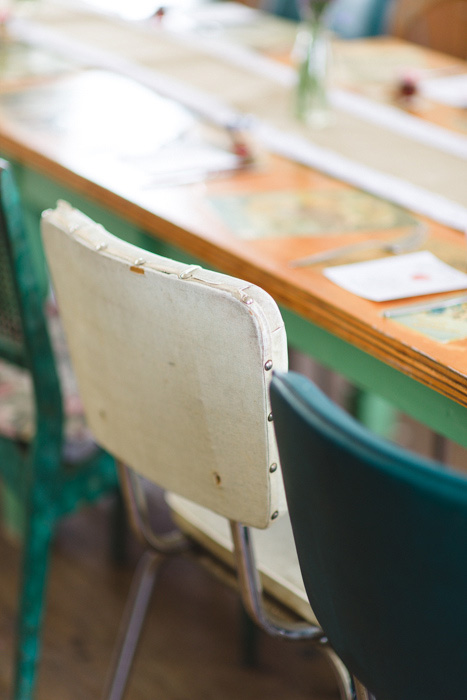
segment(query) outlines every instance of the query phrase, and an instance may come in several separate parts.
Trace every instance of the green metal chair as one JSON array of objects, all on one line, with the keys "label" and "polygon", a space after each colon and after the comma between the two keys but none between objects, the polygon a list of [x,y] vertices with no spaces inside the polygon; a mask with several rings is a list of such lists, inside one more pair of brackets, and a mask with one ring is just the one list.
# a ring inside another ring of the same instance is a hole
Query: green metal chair
[{"label": "green metal chair", "polygon": [[0,434],[0,476],[2,487],[12,493],[24,511],[22,559],[22,574],[18,609],[14,688],[12,696],[16,700],[30,700],[34,694],[40,648],[40,640],[52,537],[59,518],[116,487],[116,474],[113,459],[94,445],[87,444],[83,454],[79,449],[70,450],[64,439],[65,420],[60,383],[44,310],[44,299],[31,261],[22,221],[20,202],[8,163],[0,160],[0,408],[5,405],[6,395],[17,381],[22,390],[30,383],[32,404],[29,420],[33,427],[29,442],[24,417]]},{"label": "green metal chair", "polygon": [[467,480],[461,475],[432,462],[418,457],[372,434],[328,399],[307,379],[295,373],[274,376],[271,386],[271,401],[291,521],[305,585],[311,605],[333,648],[357,679],[357,697],[381,700],[438,700],[465,697],[467,677]]}]

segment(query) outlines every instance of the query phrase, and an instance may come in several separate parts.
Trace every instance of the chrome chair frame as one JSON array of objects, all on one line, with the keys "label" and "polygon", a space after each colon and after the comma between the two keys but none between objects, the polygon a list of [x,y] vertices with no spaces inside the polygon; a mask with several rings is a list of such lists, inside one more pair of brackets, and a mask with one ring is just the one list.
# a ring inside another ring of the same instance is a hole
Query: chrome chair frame
[{"label": "chrome chair frame", "polygon": [[[196,555],[230,582],[238,569],[240,590],[245,607],[268,634],[288,639],[309,639],[326,652],[336,671],[341,695],[347,700],[352,697],[350,676],[328,646],[300,587],[299,570],[286,520],[275,522],[286,510],[268,393],[272,368],[287,367],[287,350],[284,326],[277,304],[265,291],[249,282],[149,253],[118,239],[63,201],[55,209],[43,213],[42,228],[46,252],[88,423],[97,441],[119,460],[121,482],[133,524],[145,547],[133,584],[111,673],[104,696],[116,700],[122,698],[153,586],[161,565],[171,556],[183,554]],[[146,484],[154,484],[165,491],[174,519],[186,537],[174,532],[162,536],[153,529],[148,508]],[[271,599],[288,610],[280,621],[266,609],[248,525],[254,529],[255,539],[261,529],[269,531],[264,552],[258,538],[258,553],[270,555],[267,572],[261,569],[266,592],[271,582]],[[297,577],[283,584],[276,579],[281,544],[291,556],[287,558]],[[233,544],[237,566],[230,553]]]},{"label": "chrome chair frame", "polygon": [[[145,546],[135,571],[131,585],[102,698],[104,700],[120,700],[124,697],[132,665],[156,581],[161,567],[169,558],[191,552],[196,544],[177,529],[162,535],[154,531],[150,522],[147,495],[137,474],[123,463],[117,462],[121,485],[131,522],[136,533]],[[249,528],[235,521],[229,521],[233,540],[239,593],[245,609],[258,627],[271,636],[296,641],[308,640],[317,644],[318,651],[326,657],[332,666],[341,698],[345,700],[353,700],[352,680],[345,666],[329,645],[323,631],[318,626],[299,621],[292,621],[280,618],[267,608],[255,560],[255,554]],[[372,700],[370,696],[362,696],[357,700]]]}]

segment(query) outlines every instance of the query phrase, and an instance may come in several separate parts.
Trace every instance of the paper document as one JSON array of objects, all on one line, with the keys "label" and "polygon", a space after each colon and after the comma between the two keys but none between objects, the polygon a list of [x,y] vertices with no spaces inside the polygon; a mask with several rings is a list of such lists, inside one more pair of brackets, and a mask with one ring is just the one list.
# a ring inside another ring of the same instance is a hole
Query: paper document
[{"label": "paper document", "polygon": [[429,79],[421,81],[420,88],[422,95],[431,100],[459,108],[467,108],[467,74],[449,76]]},{"label": "paper document", "polygon": [[323,270],[324,275],[343,288],[361,297],[374,301],[384,301],[462,289],[467,289],[467,275],[448,265],[428,251],[424,251],[359,263],[330,267]]}]

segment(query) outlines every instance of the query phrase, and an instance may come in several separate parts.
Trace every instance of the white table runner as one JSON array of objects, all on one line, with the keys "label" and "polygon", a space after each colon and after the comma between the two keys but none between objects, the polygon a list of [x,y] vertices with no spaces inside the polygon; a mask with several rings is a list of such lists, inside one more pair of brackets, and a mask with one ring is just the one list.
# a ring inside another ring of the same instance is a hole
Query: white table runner
[{"label": "white table runner", "polygon": [[[250,114],[249,125],[255,137],[271,151],[302,163],[459,230],[467,230],[467,165],[467,139],[387,106],[341,91],[333,91],[332,99],[339,112],[339,121],[334,128],[314,132],[296,123],[288,112],[291,87],[294,77],[292,70],[242,47],[224,46],[224,52],[215,41],[201,44],[199,38],[177,37],[97,15],[87,14],[81,23],[53,22],[53,29],[46,25],[50,18],[32,20],[14,19],[8,29],[18,39],[63,54],[86,65],[100,67],[123,74],[187,106],[214,123],[225,125],[241,120],[245,112]],[[354,133],[381,147],[381,154],[359,148]],[[215,65],[222,75],[231,73],[231,80],[210,84],[214,54],[217,60]],[[97,49],[93,35],[101,37]],[[130,36],[131,40],[126,47],[122,41]],[[89,22],[97,25],[90,32]],[[117,54],[116,46],[123,46]],[[40,14],[42,2],[37,7]]]}]

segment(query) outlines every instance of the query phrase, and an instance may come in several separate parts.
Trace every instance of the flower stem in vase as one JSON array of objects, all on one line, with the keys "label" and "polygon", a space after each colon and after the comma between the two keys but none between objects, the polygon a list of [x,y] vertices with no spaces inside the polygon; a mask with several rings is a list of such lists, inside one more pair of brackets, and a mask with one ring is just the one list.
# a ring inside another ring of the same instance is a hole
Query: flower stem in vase
[{"label": "flower stem in vase", "polygon": [[311,2],[303,12],[303,23],[298,35],[295,50],[298,61],[298,71],[295,101],[295,110],[296,116],[300,121],[316,128],[322,128],[328,125],[332,119],[332,115],[328,97],[328,76],[330,61],[330,43],[327,29],[323,21],[323,11],[328,2]]}]

